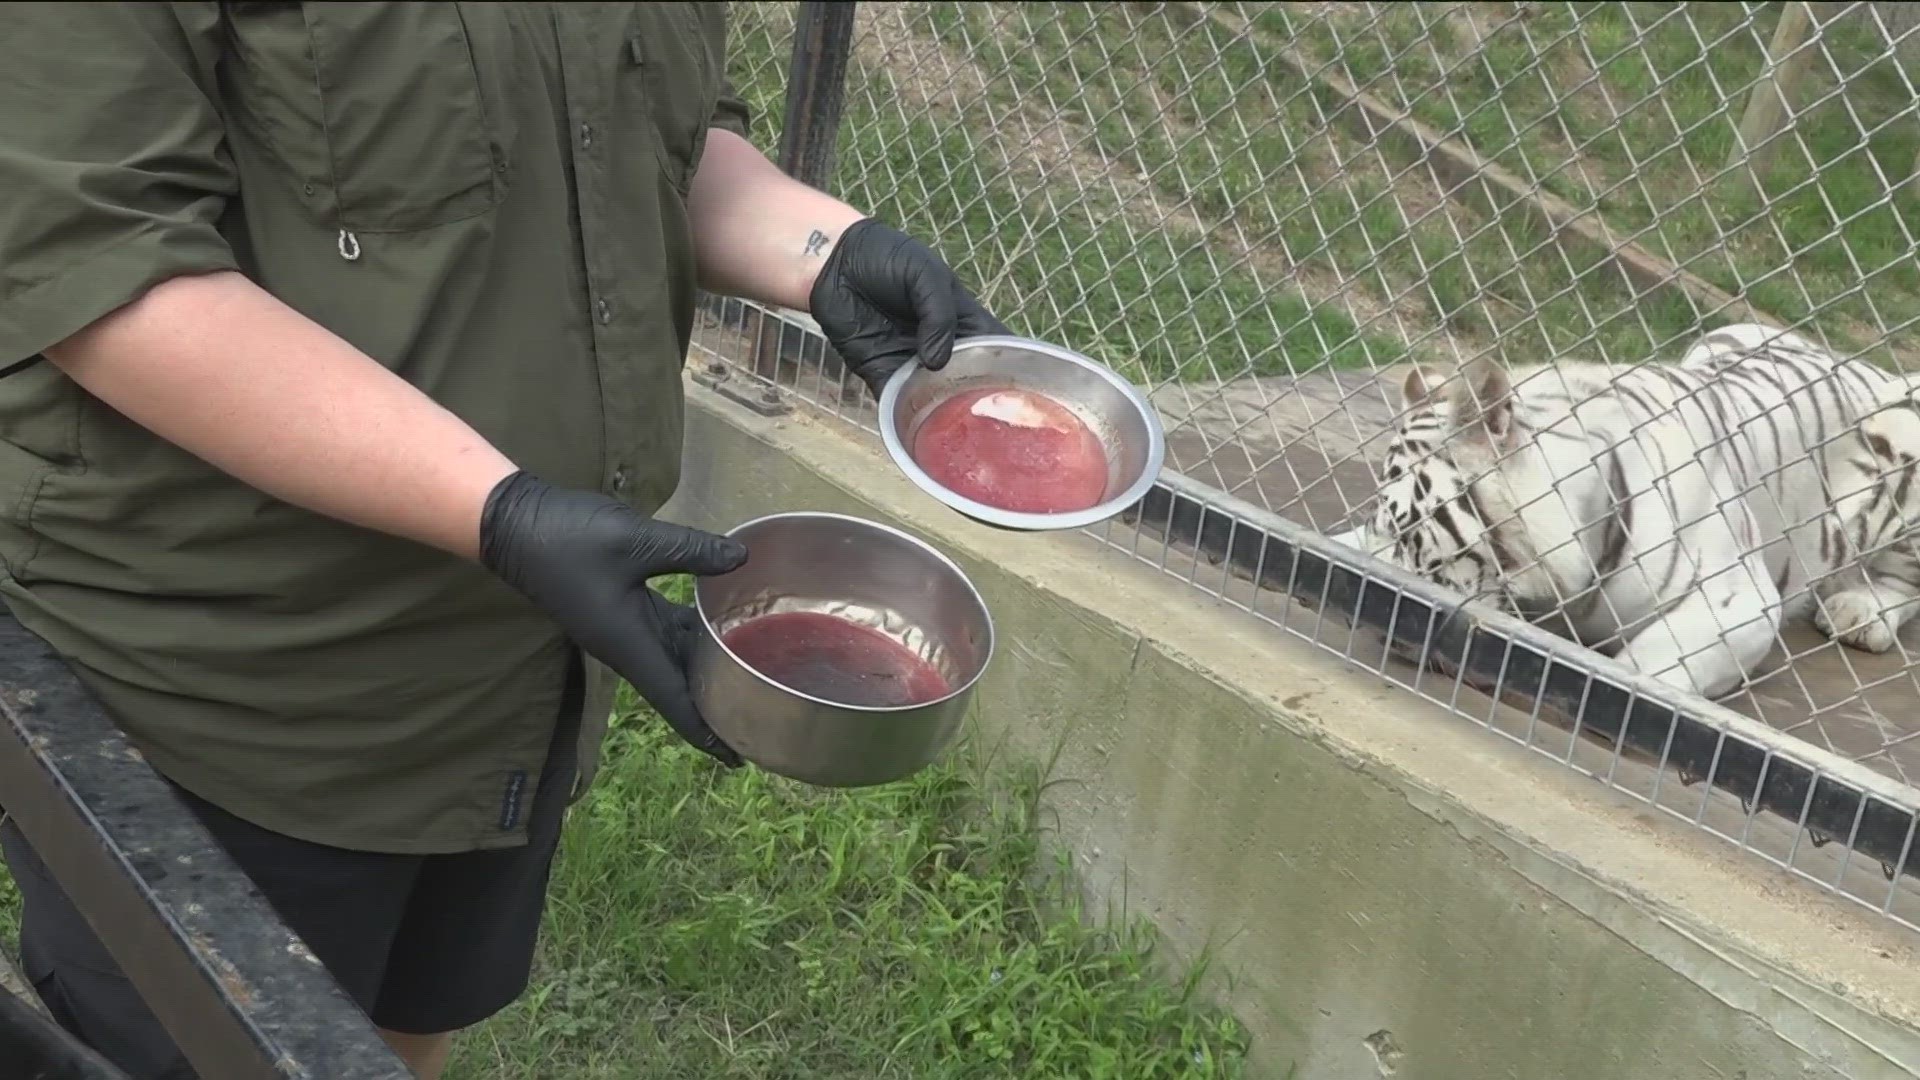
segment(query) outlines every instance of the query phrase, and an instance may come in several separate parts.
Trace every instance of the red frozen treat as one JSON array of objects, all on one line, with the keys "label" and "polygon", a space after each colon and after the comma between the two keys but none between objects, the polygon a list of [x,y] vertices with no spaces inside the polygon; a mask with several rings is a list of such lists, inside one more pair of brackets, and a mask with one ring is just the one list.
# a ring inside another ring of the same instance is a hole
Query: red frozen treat
[{"label": "red frozen treat", "polygon": [[916,433],[912,449],[914,461],[934,480],[951,491],[983,504],[1012,512],[1053,513],[1077,511],[1097,505],[1105,494],[1109,473],[1105,448],[1089,426],[1062,404],[1037,392],[1007,388],[981,388],[960,393],[936,406]]},{"label": "red frozen treat", "polygon": [[742,662],[776,683],[812,697],[844,705],[871,707],[905,707],[934,701],[950,693],[947,682],[937,669],[906,647],[876,630],[830,614],[803,611],[773,613],[737,625],[722,635],[722,641]]}]

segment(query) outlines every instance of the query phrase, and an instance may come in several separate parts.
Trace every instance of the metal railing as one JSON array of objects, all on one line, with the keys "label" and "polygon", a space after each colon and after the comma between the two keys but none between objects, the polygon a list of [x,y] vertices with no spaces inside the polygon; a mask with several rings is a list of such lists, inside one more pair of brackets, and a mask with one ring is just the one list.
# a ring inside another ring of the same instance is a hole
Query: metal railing
[{"label": "metal railing", "polygon": [[[1502,600],[1497,586],[1469,596],[1424,573],[1329,538],[1374,520],[1388,445],[1412,415],[1399,390],[1414,365],[1442,380],[1480,358],[1505,371],[1594,360],[1622,371],[1676,368],[1709,331],[1734,324],[1794,330],[1849,370],[1909,371],[1920,317],[1920,120],[1915,6],[1895,4],[734,3],[729,74],[756,112],[756,139],[791,171],[934,243],[1014,330],[1084,351],[1147,386],[1169,429],[1166,481],[1126,518],[1094,531],[1105,542],[1486,727],[1908,926],[1919,928],[1920,672],[1903,643],[1876,654],[1830,642],[1804,612],[1790,612],[1713,702],[1657,671],[1600,655],[1552,628],[1578,598],[1556,592],[1554,611]],[[871,406],[803,316],[710,297],[696,342],[696,377],[765,412],[802,402],[872,430]],[[1758,429],[1807,428],[1806,453],[1851,430],[1865,403],[1839,394],[1815,413],[1793,395],[1703,427],[1727,379],[1705,380],[1660,417],[1636,416],[1610,453],[1639,461],[1643,492],[1598,491],[1615,506],[1673,485],[1688,466],[1739,459]],[[1807,501],[1789,453],[1772,467],[1674,507],[1691,554],[1697,530],[1738,520],[1762,492]],[[1649,471],[1641,432],[1679,417],[1685,461]],[[1656,545],[1633,544],[1624,571],[1666,572]],[[1678,650],[1697,660],[1741,628],[1718,625]],[[1632,375],[1579,400],[1579,409],[1632,397]],[[1533,520],[1486,514],[1489,532],[1528,539]],[[1519,545],[1513,575],[1554,554],[1545,542]],[[1819,513],[1779,522],[1787,530],[1821,528]],[[1780,557],[1739,551],[1778,575]],[[1564,511],[1573,478],[1548,493]]]},{"label": "metal railing", "polygon": [[[58,654],[9,616],[0,615],[0,804],[198,1074],[221,1080],[401,1080],[412,1075],[361,1011],[125,736]],[[51,1021],[0,986],[0,1074],[86,1077],[106,1080],[123,1074],[52,1026]]]}]

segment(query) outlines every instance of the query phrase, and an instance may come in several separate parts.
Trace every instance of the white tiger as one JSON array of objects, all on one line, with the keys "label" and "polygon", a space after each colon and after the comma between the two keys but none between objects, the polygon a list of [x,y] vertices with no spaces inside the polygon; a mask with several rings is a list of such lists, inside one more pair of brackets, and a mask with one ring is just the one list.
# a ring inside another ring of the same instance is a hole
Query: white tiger
[{"label": "white tiger", "polygon": [[[1373,521],[1338,537],[1437,582],[1538,622],[1666,683],[1714,698],[1734,690],[1753,672],[1777,639],[1781,619],[1809,613],[1816,594],[1838,601],[1814,615],[1823,632],[1861,648],[1886,648],[1892,631],[1875,597],[1920,595],[1915,565],[1871,560],[1837,575],[1869,542],[1845,543],[1845,523],[1866,521],[1875,488],[1859,480],[1853,503],[1838,507],[1826,481],[1836,461],[1852,458],[1862,476],[1873,466],[1861,457],[1855,427],[1895,377],[1863,361],[1838,359],[1800,335],[1745,323],[1702,335],[1679,365],[1624,365],[1566,362],[1506,370],[1490,360],[1469,361],[1449,380],[1431,368],[1412,369],[1403,382],[1405,412],[1388,448]],[[1913,445],[1920,446],[1920,414],[1911,414]],[[1883,541],[1885,530],[1857,527]]]}]

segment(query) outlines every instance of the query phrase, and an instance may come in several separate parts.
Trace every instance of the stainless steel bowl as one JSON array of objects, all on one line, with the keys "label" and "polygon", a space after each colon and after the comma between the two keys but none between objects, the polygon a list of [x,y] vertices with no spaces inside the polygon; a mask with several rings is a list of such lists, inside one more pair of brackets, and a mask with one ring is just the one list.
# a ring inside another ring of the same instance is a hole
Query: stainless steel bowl
[{"label": "stainless steel bowl", "polygon": [[[974,687],[991,659],[996,635],[986,605],[963,571],[931,546],[893,527],[853,517],[819,511],[770,515],[741,524],[728,534],[748,546],[749,562],[731,573],[695,580],[695,605],[704,626],[688,664],[693,698],[712,730],[750,762],[777,774],[826,788],[870,786],[901,779],[932,763],[956,739]],[[857,706],[823,700],[779,684],[745,663],[721,639],[737,625],[759,616],[793,610],[831,614],[879,631],[929,662],[945,679],[951,692],[937,700],[907,707]]]},{"label": "stainless steel bowl", "polygon": [[[1165,438],[1158,416],[1145,395],[1109,368],[1077,353],[1043,342],[1011,336],[981,336],[956,342],[950,362],[937,372],[912,361],[897,370],[883,389],[879,405],[879,427],[888,454],[916,485],[952,509],[980,522],[1011,530],[1033,531],[1081,528],[1107,520],[1136,503],[1149,491],[1165,463]],[[1109,476],[1103,501],[1088,509],[1046,515],[1003,510],[961,496],[933,480],[908,453],[921,423],[933,409],[953,395],[982,386],[1030,389],[1058,400],[1090,426],[1107,450]]]}]

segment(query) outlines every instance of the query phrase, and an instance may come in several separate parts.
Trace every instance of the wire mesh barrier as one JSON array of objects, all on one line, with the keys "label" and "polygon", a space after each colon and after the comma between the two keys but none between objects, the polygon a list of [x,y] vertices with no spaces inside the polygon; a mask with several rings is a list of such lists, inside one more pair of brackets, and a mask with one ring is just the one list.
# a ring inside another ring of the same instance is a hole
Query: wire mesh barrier
[{"label": "wire mesh barrier", "polygon": [[[1920,370],[1920,273],[1913,237],[1920,224],[1920,11],[1903,4],[866,3],[856,5],[736,3],[729,69],[771,151],[783,120],[809,129],[781,145],[783,165],[935,244],[1015,331],[1084,351],[1147,387],[1168,428],[1168,475],[1155,493],[1096,537],[1405,688],[1908,925],[1919,928],[1920,640],[1892,632],[1920,601],[1908,523],[1920,524],[1920,490],[1906,490],[1920,441],[1902,373]],[[799,400],[871,430],[873,407],[801,315],[711,298],[696,343],[699,378],[764,411]]]}]

